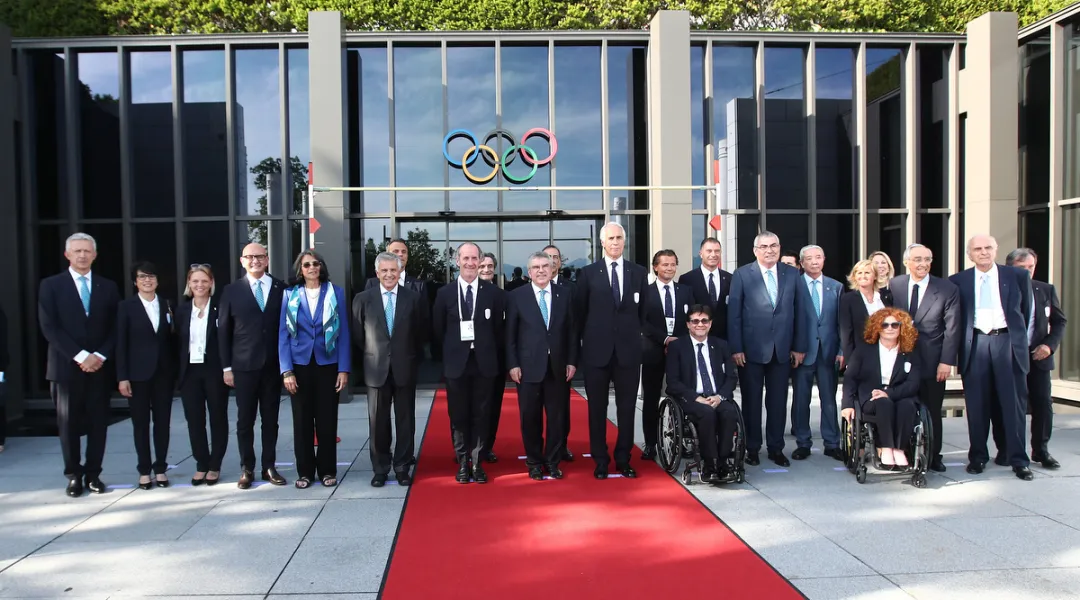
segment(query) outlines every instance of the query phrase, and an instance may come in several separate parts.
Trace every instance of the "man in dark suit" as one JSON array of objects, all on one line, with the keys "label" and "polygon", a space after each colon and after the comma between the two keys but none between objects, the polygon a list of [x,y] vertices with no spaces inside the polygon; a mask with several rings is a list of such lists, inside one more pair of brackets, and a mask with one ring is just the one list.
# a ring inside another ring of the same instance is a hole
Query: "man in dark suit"
[{"label": "man in dark suit", "polygon": [[[374,259],[380,287],[367,289],[354,297],[352,304],[353,325],[352,330],[353,339],[363,360],[363,370],[367,394],[369,425],[369,450],[374,473],[371,486],[383,487],[392,466],[399,485],[408,486],[412,482],[409,472],[414,450],[415,426],[415,399],[418,365],[425,336],[423,301],[418,292],[400,284],[401,260],[392,253],[381,253]],[[396,442],[391,455],[392,430],[391,407],[393,408]]]},{"label": "man in dark suit", "polygon": [[[556,480],[564,477],[559,465],[562,458],[566,435],[563,430],[569,405],[566,390],[575,373],[579,349],[569,289],[550,284],[553,262],[545,252],[531,254],[527,264],[531,283],[508,294],[507,315],[507,362],[512,380],[518,384],[518,398],[521,417],[521,428],[530,479],[543,480],[543,468]],[[546,414],[546,445],[543,427]]]},{"label": "man in dark suit", "polygon": [[825,455],[840,461],[845,460],[840,447],[840,436],[836,403],[838,379],[838,367],[843,361],[840,343],[839,322],[840,297],[844,289],[841,283],[822,274],[825,261],[824,251],[820,246],[809,245],[801,249],[800,256],[803,273],[797,286],[796,319],[796,346],[806,348],[805,358],[793,373],[793,402],[795,414],[793,425],[796,431],[797,448],[792,454],[792,459],[803,460],[810,457],[812,445],[812,433],[810,422],[812,387],[816,378],[820,405],[820,429]]},{"label": "man in dark suit", "polygon": [[649,288],[645,268],[625,260],[623,253],[626,240],[625,231],[619,223],[608,223],[601,229],[600,238],[605,257],[580,271],[574,295],[576,318],[580,318],[585,388],[589,407],[590,449],[595,464],[594,475],[597,479],[607,479],[610,460],[606,439],[607,411],[610,385],[614,383],[618,423],[618,436],[614,454],[617,469],[625,477],[637,477],[636,472],[630,465],[637,392],[642,361],[642,336],[645,325],[645,309],[644,298]]},{"label": "man in dark suit", "polygon": [[[500,366],[499,372],[492,382],[492,394],[489,413],[490,417],[488,428],[488,434],[481,450],[481,460],[490,463],[495,463],[498,459],[493,450],[501,417],[503,398],[505,393],[507,369],[503,363],[505,359],[505,339],[500,337],[497,341],[497,349]],[[485,252],[480,259],[479,278],[492,284],[491,289],[498,294],[505,294],[505,290],[500,289],[496,273],[498,261],[493,253]]]},{"label": "man in dark suit", "polygon": [[895,306],[909,313],[919,334],[916,344],[916,355],[921,364],[919,371],[922,377],[918,400],[930,413],[933,430],[930,469],[939,472],[946,471],[941,455],[943,433],[942,408],[945,392],[945,383],[955,365],[961,337],[959,290],[952,282],[929,274],[933,258],[932,250],[921,244],[913,243],[906,248],[903,259],[909,274],[895,277],[890,282],[889,287]]},{"label": "man in dark suit", "polygon": [[785,423],[787,419],[787,391],[791,367],[798,367],[805,356],[806,349],[794,335],[799,270],[779,263],[780,239],[774,234],[764,230],[754,239],[755,262],[739,268],[733,275],[728,304],[728,327],[729,343],[735,362],[740,368],[739,374],[743,413],[747,432],[747,464],[760,465],[758,454],[762,443],[761,411],[763,387],[767,414],[765,429],[768,457],[783,468],[791,464],[783,453]]},{"label": "man in dark suit", "polygon": [[[575,289],[575,283],[562,273],[562,257],[560,249],[554,245],[548,245],[542,250],[552,261],[552,272],[551,283],[565,288],[570,294],[571,303]],[[570,409],[564,411],[565,419],[563,431],[566,437],[562,449],[562,460],[570,462],[574,460],[574,455],[567,444],[571,426]],[[571,383],[568,381],[565,386],[566,403],[569,404]]]},{"label": "man in dark suit", "polygon": [[[1054,286],[1034,279],[1038,257],[1031,248],[1018,248],[1009,253],[1005,264],[1026,270],[1030,274],[1033,297],[1033,309],[1028,325],[1028,345],[1031,356],[1031,367],[1027,375],[1028,408],[1032,416],[1031,427],[1031,461],[1039,462],[1046,468],[1055,469],[1060,467],[1060,463],[1049,453],[1048,446],[1053,424],[1053,405],[1051,393],[1051,374],[1055,366],[1053,357],[1063,337],[1067,321],[1062,309]],[[1000,414],[992,419],[994,439],[998,446],[1000,455],[1005,446],[1001,428]]]},{"label": "man in dark suit", "polygon": [[[67,495],[73,497],[81,496],[85,485],[94,493],[104,493],[106,489],[100,478],[107,434],[110,395],[114,382],[112,365],[106,363],[116,347],[115,326],[119,296],[116,284],[92,272],[92,265],[97,255],[96,240],[85,233],[75,233],[66,240],[65,255],[69,262],[68,271],[43,279],[39,291],[39,325],[48,345],[46,378],[50,383],[50,392],[56,408],[59,437],[64,461],[64,474],[68,477]],[[83,432],[87,436],[86,461],[81,463],[81,438]]]},{"label": "man in dark suit", "polygon": [[736,367],[724,340],[709,336],[712,321],[710,309],[704,305],[693,305],[683,319],[689,323],[689,333],[680,337],[669,345],[669,355],[666,365],[668,394],[679,402],[685,414],[696,419],[703,466],[700,473],[701,481],[709,483],[719,483],[734,480],[734,465],[729,463],[733,450],[733,442],[739,416],[734,401],[734,389],[737,382]]},{"label": "man in dark suit", "polygon": [[225,287],[219,307],[218,339],[225,384],[236,389],[237,411],[237,443],[241,457],[241,476],[238,482],[239,489],[249,489],[254,481],[255,452],[254,447],[254,428],[257,415],[261,416],[262,466],[261,479],[281,487],[288,482],[275,469],[282,381],[278,356],[278,336],[282,300],[285,284],[267,273],[268,253],[263,245],[252,243],[244,247],[240,261],[246,272],[245,276]]},{"label": "man in dark suit", "polygon": [[711,336],[727,340],[727,302],[730,290],[732,274],[719,268],[722,257],[722,246],[718,239],[709,237],[702,241],[698,252],[702,262],[700,267],[683,274],[679,279],[680,284],[691,287],[694,303],[709,306],[713,316]]},{"label": "man in dark suit", "polygon": [[444,375],[446,379],[448,407],[451,422],[453,442],[459,466],[457,483],[468,484],[471,478],[478,483],[488,483],[481,461],[481,452],[489,434],[492,382],[501,373],[498,351],[504,332],[505,296],[492,284],[478,278],[481,250],[475,243],[467,242],[458,246],[455,257],[460,271],[455,285],[443,286],[437,294],[432,314],[432,331],[436,342],[443,350]]},{"label": "man in dark suit", "polygon": [[645,296],[646,326],[642,341],[642,427],[645,440],[642,453],[642,460],[655,460],[659,420],[659,405],[669,344],[679,337],[687,334],[686,318],[691,305],[695,304],[690,286],[677,284],[673,281],[678,265],[678,258],[674,250],[664,249],[654,254],[652,264],[656,277],[655,285],[650,286]]},{"label": "man in dark suit", "polygon": [[992,236],[977,235],[968,240],[967,253],[976,266],[951,276],[950,280],[959,288],[960,304],[964,330],[959,357],[959,366],[964,386],[970,440],[968,474],[981,474],[989,458],[987,446],[992,403],[997,402],[1000,412],[1007,459],[1017,477],[1026,481],[1032,479],[1025,443],[1025,427],[1026,379],[1030,364],[1027,330],[1032,308],[1031,287],[1029,275],[1020,268],[995,264],[997,244]]}]

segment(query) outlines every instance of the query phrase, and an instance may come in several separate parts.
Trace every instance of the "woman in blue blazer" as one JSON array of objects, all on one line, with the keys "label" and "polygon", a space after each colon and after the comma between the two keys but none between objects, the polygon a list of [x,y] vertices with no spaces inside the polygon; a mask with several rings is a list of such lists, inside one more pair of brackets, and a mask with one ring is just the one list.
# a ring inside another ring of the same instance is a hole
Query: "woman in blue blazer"
[{"label": "woman in blue blazer", "polygon": [[[294,264],[296,279],[283,296],[279,334],[279,361],[284,385],[291,396],[293,417],[295,457],[298,477],[294,486],[300,489],[308,488],[317,476],[327,488],[336,485],[336,445],[339,393],[347,387],[351,361],[349,324],[350,316],[343,289],[330,283],[326,261],[314,250],[300,253]],[[320,441],[317,453],[314,445],[316,435]]]}]

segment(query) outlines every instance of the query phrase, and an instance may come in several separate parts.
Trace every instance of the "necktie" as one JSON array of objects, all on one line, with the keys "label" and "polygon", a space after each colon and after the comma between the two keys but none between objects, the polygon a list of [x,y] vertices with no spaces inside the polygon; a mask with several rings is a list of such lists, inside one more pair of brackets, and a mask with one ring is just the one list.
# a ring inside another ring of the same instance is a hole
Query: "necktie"
[{"label": "necktie", "polygon": [[777,300],[777,286],[774,274],[771,270],[766,271],[767,277],[766,287],[771,302],[774,308],[775,308]]},{"label": "necktie", "polygon": [[467,286],[467,291],[465,297],[463,320],[471,320],[473,316],[474,311],[473,307],[474,303],[474,299],[471,284]]},{"label": "necktie", "polygon": [[387,301],[384,310],[388,332],[392,337],[394,322],[394,314],[395,310],[394,301],[394,293],[387,291],[385,294]]},{"label": "necktie", "polygon": [[820,319],[821,313],[821,302],[820,293],[818,287],[820,285],[820,281],[815,280],[811,283],[813,283],[812,299],[816,314]]},{"label": "necktie", "polygon": [[714,278],[714,273],[709,273],[708,290],[710,299],[710,303],[717,301],[717,295],[715,283]]},{"label": "necktie", "polygon": [[990,277],[988,273],[982,276],[982,282],[980,286],[979,295],[978,308],[988,309],[991,308],[991,293],[989,281]]},{"label": "necktie", "polygon": [[539,304],[540,311],[545,324],[545,328],[549,326],[549,313],[545,297],[547,292],[546,290],[539,290],[540,297]]},{"label": "necktie", "polygon": [[919,290],[920,286],[917,284],[912,287],[911,297],[909,304],[909,313],[913,319],[917,313],[919,306]]},{"label": "necktie", "polygon": [[256,282],[256,286],[254,294],[259,307],[261,311],[265,311],[265,297],[262,288],[262,284],[261,280]]},{"label": "necktie", "polygon": [[674,318],[674,312],[673,301],[670,290],[670,285],[664,285],[665,293],[665,318]]},{"label": "necktie", "polygon": [[88,316],[90,311],[90,298],[91,296],[87,277],[83,276],[79,276],[80,288],[80,295],[86,316]]},{"label": "necktie", "polygon": [[620,304],[621,300],[621,286],[620,286],[617,268],[618,262],[612,262],[611,265],[612,270],[611,273],[611,284],[613,299],[617,308]]},{"label": "necktie", "polygon": [[715,389],[710,377],[706,361],[703,354],[703,349],[704,343],[699,342],[697,345],[698,347],[697,358],[699,373],[702,383],[702,396],[709,397],[715,395]]}]

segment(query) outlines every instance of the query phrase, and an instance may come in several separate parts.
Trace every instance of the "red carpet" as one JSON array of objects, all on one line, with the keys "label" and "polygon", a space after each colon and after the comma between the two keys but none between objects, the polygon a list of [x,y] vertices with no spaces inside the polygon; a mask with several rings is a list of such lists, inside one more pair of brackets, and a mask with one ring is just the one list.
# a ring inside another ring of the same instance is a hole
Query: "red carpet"
[{"label": "red carpet", "polygon": [[[507,389],[495,452],[500,462],[486,466],[489,484],[456,484],[445,392],[437,393],[382,594],[385,600],[452,599],[643,599],[712,597],[778,599],[803,597],[678,483],[654,464],[645,464],[634,455],[638,479],[594,480],[592,459],[580,456],[588,451],[587,405],[584,398],[572,392],[572,427],[570,447],[578,459],[561,465],[566,475],[563,480],[532,481],[526,474],[515,391]],[[614,448],[616,428],[608,423],[609,448]]]}]

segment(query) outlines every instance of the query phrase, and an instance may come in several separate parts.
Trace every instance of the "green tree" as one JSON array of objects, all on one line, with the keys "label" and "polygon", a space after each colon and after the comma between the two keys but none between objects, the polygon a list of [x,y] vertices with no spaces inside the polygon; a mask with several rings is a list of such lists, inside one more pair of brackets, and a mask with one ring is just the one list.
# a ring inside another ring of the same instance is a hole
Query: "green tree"
[{"label": "green tree", "polygon": [[[257,201],[257,214],[268,215],[268,189],[271,175],[280,175],[282,171],[282,163],[281,159],[267,157],[249,170],[255,177],[254,186],[263,193]],[[307,189],[306,180],[306,168],[300,161],[299,157],[292,157],[290,161],[292,188],[292,213],[303,213],[303,199]],[[266,245],[268,241],[267,221],[249,221],[248,230],[249,241]]]},{"label": "green tree", "polygon": [[[447,271],[451,264],[451,256],[450,251],[445,249],[441,251],[431,243],[429,231],[417,228],[407,232],[405,237],[409,250],[409,258],[406,272],[416,278],[440,281],[445,280]],[[384,240],[376,246],[374,239],[368,238],[365,247],[365,265],[367,273],[375,273],[375,259],[378,254],[386,251],[389,240]]]}]

